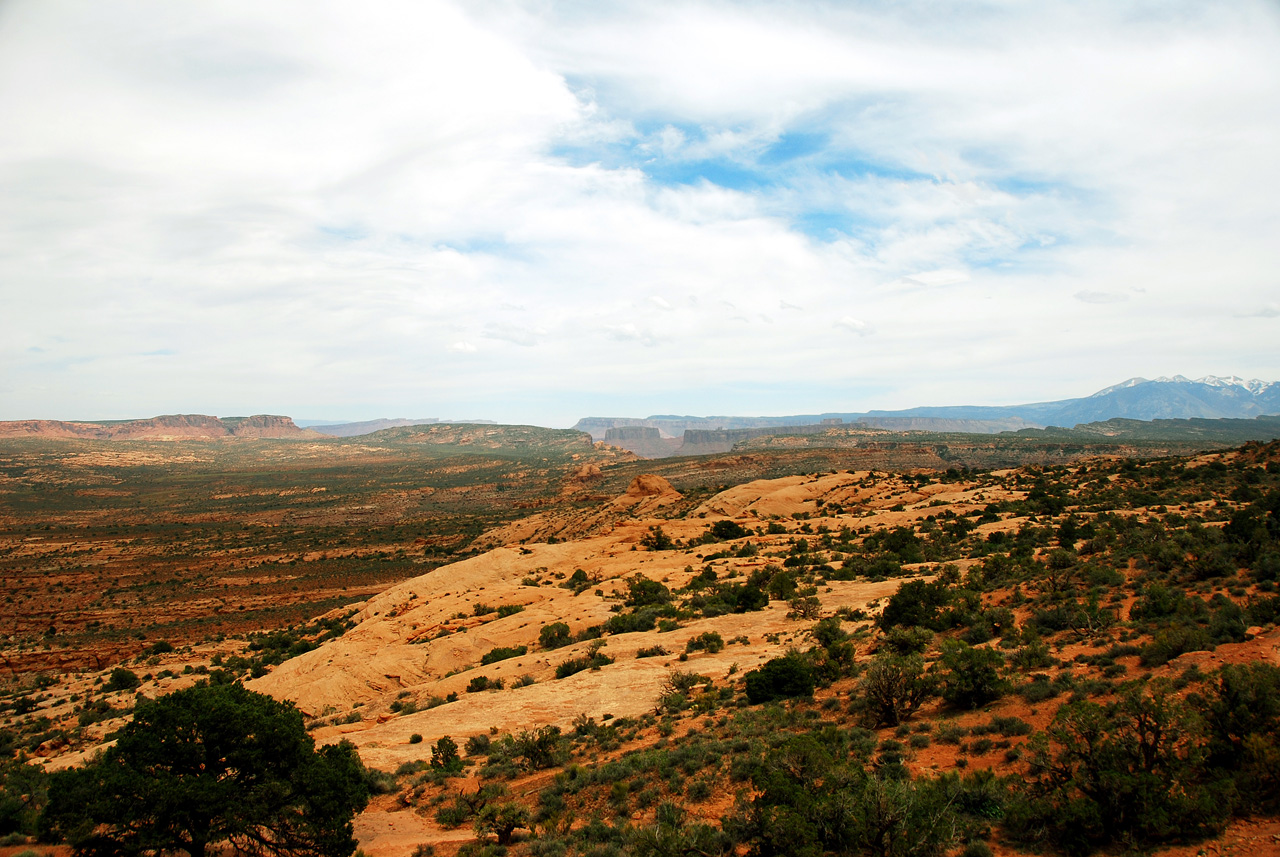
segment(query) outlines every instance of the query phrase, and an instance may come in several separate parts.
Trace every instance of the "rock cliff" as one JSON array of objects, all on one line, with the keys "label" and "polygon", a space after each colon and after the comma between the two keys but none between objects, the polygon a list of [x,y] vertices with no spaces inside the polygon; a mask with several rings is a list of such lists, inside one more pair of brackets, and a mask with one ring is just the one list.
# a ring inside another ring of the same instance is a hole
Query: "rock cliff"
[{"label": "rock cliff", "polygon": [[160,415],[149,419],[96,422],[69,422],[49,420],[31,420],[0,422],[0,437],[34,437],[101,440],[168,439],[201,439],[231,437],[264,437],[268,438],[319,437],[316,433],[298,428],[288,416],[262,415],[217,418],[212,415]]}]

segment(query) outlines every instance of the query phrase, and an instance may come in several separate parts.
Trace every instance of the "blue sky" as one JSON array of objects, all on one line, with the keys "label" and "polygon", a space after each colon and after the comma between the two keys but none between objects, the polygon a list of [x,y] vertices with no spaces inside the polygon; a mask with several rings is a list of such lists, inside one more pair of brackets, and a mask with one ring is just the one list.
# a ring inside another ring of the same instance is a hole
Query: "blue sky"
[{"label": "blue sky", "polygon": [[810,413],[951,404],[998,404],[1079,396],[1132,376],[1220,374],[1280,380],[1280,67],[1280,13],[1272,2],[780,3],[307,2],[194,4],[13,0],[0,6],[0,404],[0,418],[112,419],[167,413],[284,413],[301,418],[472,417],[565,426],[586,415]]}]

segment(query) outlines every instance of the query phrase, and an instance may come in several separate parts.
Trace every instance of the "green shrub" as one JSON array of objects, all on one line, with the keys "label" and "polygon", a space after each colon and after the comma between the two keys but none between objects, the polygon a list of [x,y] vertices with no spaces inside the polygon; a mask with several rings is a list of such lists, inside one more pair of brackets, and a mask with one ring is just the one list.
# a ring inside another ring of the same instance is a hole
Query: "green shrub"
[{"label": "green shrub", "polygon": [[527,809],[521,804],[514,802],[506,802],[499,804],[486,804],[477,814],[473,825],[477,835],[483,838],[491,834],[495,836],[499,846],[510,846],[515,829],[529,826],[530,818]]},{"label": "green shrub", "polygon": [[744,811],[725,821],[725,831],[762,857],[787,855],[876,854],[891,857],[940,857],[953,843],[960,825],[955,810],[955,783],[947,779],[875,777],[866,770],[861,761],[838,757],[826,743],[811,735],[784,737],[750,773],[756,795]]},{"label": "green shrub", "polygon": [[916,626],[908,627],[893,627],[881,637],[882,644],[892,651],[900,655],[921,654],[927,650],[933,639],[934,635],[930,630]]},{"label": "green shrub", "polygon": [[1184,624],[1167,627],[1157,632],[1150,643],[1143,648],[1139,662],[1144,666],[1160,666],[1185,653],[1193,651],[1212,650],[1215,646],[1207,631],[1195,625]]},{"label": "green shrub", "polygon": [[750,535],[752,532],[734,521],[726,519],[713,523],[708,529],[708,534],[716,540],[729,540],[741,538]]},{"label": "green shrub", "polygon": [[895,726],[912,715],[923,702],[937,693],[937,680],[925,672],[923,659],[918,655],[904,655],[884,654],[876,657],[863,674],[858,687],[864,717],[869,727]]},{"label": "green shrub", "polygon": [[140,686],[141,681],[135,672],[123,667],[115,667],[111,672],[103,689],[109,692],[131,690]]},{"label": "green shrub", "polygon": [[819,645],[826,648],[849,638],[849,634],[843,630],[841,619],[835,615],[820,620],[809,630],[810,634]]},{"label": "green shrub", "polygon": [[889,600],[878,621],[881,628],[887,630],[891,628],[917,626],[940,630],[940,610],[952,601],[952,590],[942,581],[929,582],[913,580],[903,584]]},{"label": "green shrub", "polygon": [[815,687],[815,680],[811,666],[803,655],[793,651],[782,657],[772,659],[759,668],[745,674],[746,695],[752,705],[784,698],[811,696]]},{"label": "green shrub", "polygon": [[37,825],[40,813],[45,805],[49,775],[44,769],[20,757],[0,760],[0,835],[0,845],[11,846],[25,844],[27,835],[37,833]]},{"label": "green shrub", "polygon": [[[114,744],[86,765],[57,772],[49,782],[49,799],[40,826],[51,835],[66,836],[76,852],[103,854],[167,853],[192,849],[192,842],[218,852],[253,843],[264,855],[291,855],[293,842],[314,843],[314,854],[349,854],[355,848],[350,819],[368,803],[369,776],[349,741],[317,749],[306,731],[302,714],[291,704],[232,684],[200,684],[136,705],[133,720],[116,734]],[[283,844],[279,837],[283,830],[290,834]],[[378,774],[395,782],[391,773]]]},{"label": "green shrub", "polygon": [[1024,645],[1014,651],[1009,658],[1010,666],[1016,669],[1024,670],[1048,668],[1054,664],[1048,645],[1032,633]]},{"label": "green shrub", "polygon": [[499,690],[503,688],[504,684],[502,679],[498,678],[491,678],[481,675],[472,678],[469,682],[466,689],[468,693],[482,692],[488,690]]},{"label": "green shrub", "polygon": [[560,763],[564,754],[564,743],[560,728],[556,726],[545,726],[531,732],[523,731],[514,737],[514,756],[523,759],[526,767],[533,769],[549,768]]},{"label": "green shrub", "polygon": [[539,632],[539,646],[543,649],[551,650],[565,646],[572,642],[569,625],[562,622],[555,622],[543,626]]},{"label": "green shrub", "polygon": [[488,665],[502,660],[525,655],[528,651],[527,646],[522,645],[514,647],[496,647],[483,655],[481,659],[481,665]]},{"label": "green shrub", "polygon": [[694,637],[687,641],[686,652],[705,651],[711,654],[717,653],[723,650],[725,646],[724,640],[718,632],[708,631]]},{"label": "green shrub", "polygon": [[592,644],[584,656],[567,660],[557,666],[555,675],[557,679],[562,679],[585,670],[597,670],[604,666],[614,662],[612,658],[602,653],[600,644]]},{"label": "green shrub", "polygon": [[649,579],[637,573],[628,580],[628,595],[625,603],[632,607],[640,607],[667,604],[672,600],[672,595],[669,589],[661,582]]},{"label": "green shrub", "polygon": [[1245,813],[1259,807],[1273,810],[1280,806],[1280,667],[1264,663],[1225,665],[1218,674],[1218,685],[1208,700],[1197,700],[1207,722],[1209,737],[1207,749],[1211,768],[1230,776]]},{"label": "green shrub", "polygon": [[604,631],[610,634],[618,634],[651,631],[656,627],[659,614],[652,608],[647,608],[638,611],[618,614],[611,617],[605,622],[603,627]]},{"label": "green shrub", "polygon": [[939,663],[942,670],[940,676],[942,697],[950,704],[963,709],[975,709],[997,699],[1007,691],[1009,685],[1000,675],[1000,670],[1004,663],[1004,656],[995,649],[972,647],[959,641],[949,640],[943,644],[943,652]]},{"label": "green shrub", "polygon": [[1046,736],[1029,744],[1033,751],[1029,773],[1018,801],[1012,803],[1006,816],[1006,830],[1031,844],[1050,845],[1077,856],[1111,844],[1144,849],[1159,844],[1212,834],[1223,823],[1228,806],[1216,788],[1205,785],[1200,773],[1202,726],[1193,711],[1158,685],[1150,689],[1131,688],[1116,705],[1106,708],[1089,701],[1072,702],[1059,708]]},{"label": "green shrub", "polygon": [[640,540],[640,545],[646,549],[652,551],[662,551],[674,549],[676,546],[674,542],[664,531],[660,525],[651,525],[647,533],[642,536]]},{"label": "green shrub", "polygon": [[1033,704],[1043,702],[1058,695],[1062,690],[1049,680],[1048,676],[1041,674],[1032,677],[1032,680],[1017,689],[1018,694],[1027,702]]},{"label": "green shrub", "polygon": [[463,768],[463,764],[458,751],[458,744],[449,736],[443,736],[433,745],[430,762],[430,766],[434,769],[450,773],[459,773]]},{"label": "green shrub", "polygon": [[696,802],[700,802],[706,800],[711,797],[713,790],[712,784],[703,778],[690,781],[686,789],[686,794],[689,800]]}]

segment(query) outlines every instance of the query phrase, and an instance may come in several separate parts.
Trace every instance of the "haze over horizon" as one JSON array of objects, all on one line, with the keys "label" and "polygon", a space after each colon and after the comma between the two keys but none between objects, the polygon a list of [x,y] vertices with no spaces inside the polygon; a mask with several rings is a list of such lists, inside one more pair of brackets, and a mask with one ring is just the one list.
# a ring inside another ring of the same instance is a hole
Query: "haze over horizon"
[{"label": "haze over horizon", "polygon": [[931,405],[1004,405],[1084,396],[1133,376],[1230,374],[1280,380],[1280,72],[1280,8],[1271,2],[899,3],[558,3],[518,2],[190,4],[10,0],[0,17],[0,419],[119,419],[169,413],[274,414],[352,421],[409,414],[567,427],[582,416],[841,413]]}]

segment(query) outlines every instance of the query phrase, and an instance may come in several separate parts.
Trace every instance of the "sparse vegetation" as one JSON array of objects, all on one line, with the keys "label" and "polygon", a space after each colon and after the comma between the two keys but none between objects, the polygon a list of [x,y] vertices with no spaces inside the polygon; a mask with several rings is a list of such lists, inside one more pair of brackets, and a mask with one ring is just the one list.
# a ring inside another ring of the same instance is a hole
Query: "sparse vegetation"
[{"label": "sparse vegetation", "polygon": [[[690,476],[685,500],[640,523],[646,541],[626,565],[588,555],[549,562],[541,552],[545,533],[520,545],[514,577],[457,594],[442,575],[398,605],[380,606],[426,648],[452,635],[461,656],[416,687],[317,715],[308,726],[377,723],[472,694],[600,669],[600,677],[564,683],[556,693],[609,687],[611,671],[666,678],[641,710],[603,712],[587,701],[569,733],[531,723],[525,730],[468,736],[464,760],[453,738],[442,738],[394,774],[365,772],[365,787],[478,836],[459,853],[601,854],[614,853],[991,853],[988,845],[1076,854],[1147,849],[1212,836],[1237,815],[1280,813],[1280,680],[1273,666],[1247,662],[1280,617],[1280,451],[1273,445],[1193,460],[1059,459],[1036,466],[989,473],[960,463],[950,472],[809,472],[840,487],[798,513],[709,523],[685,517],[732,477],[713,469]],[[30,680],[0,696],[0,745],[13,764],[0,783],[0,825],[31,832],[44,800],[19,754],[90,747],[167,681],[202,673],[217,688],[266,671],[345,632],[350,614],[335,610],[322,625],[294,622],[218,643],[200,662],[170,628],[130,637],[128,658],[103,664],[77,683],[75,695]],[[736,612],[769,609],[745,636],[726,641]],[[481,792],[454,793],[448,782],[467,765],[481,779]],[[23,652],[58,651],[60,631],[42,630]],[[741,795],[728,815],[711,817],[712,795]],[[1228,666],[1215,671],[1195,653],[1217,649]],[[429,600],[438,619],[404,615]],[[710,655],[737,645],[729,668]],[[419,649],[433,671],[443,649]],[[506,706],[520,692],[486,698]],[[792,464],[818,452],[786,452]]]}]

